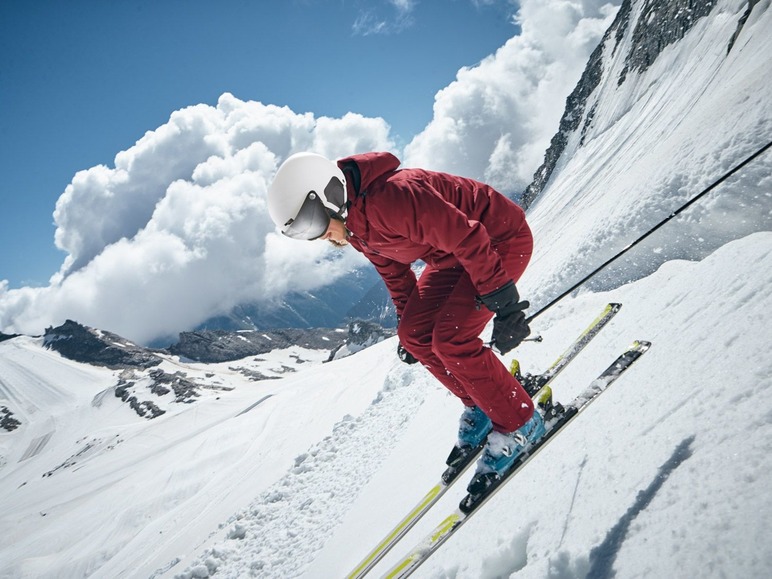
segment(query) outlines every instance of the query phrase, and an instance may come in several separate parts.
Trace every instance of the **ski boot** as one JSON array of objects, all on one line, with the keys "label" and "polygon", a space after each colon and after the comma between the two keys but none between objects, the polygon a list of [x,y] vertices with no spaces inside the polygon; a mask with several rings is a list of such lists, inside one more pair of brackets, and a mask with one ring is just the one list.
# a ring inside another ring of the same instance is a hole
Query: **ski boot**
[{"label": "ski boot", "polygon": [[547,432],[542,415],[537,405],[531,418],[516,431],[505,433],[494,431],[488,435],[486,444],[481,457],[478,461],[477,471],[467,489],[469,493],[467,498],[469,502],[476,502],[483,497],[504,478],[506,474],[519,459],[524,456],[534,443],[538,442]]},{"label": "ski boot", "polygon": [[458,440],[446,461],[448,467],[441,477],[447,485],[474,459],[484,446],[486,438],[492,427],[491,421],[485,413],[476,406],[470,407],[466,406],[460,418]]}]

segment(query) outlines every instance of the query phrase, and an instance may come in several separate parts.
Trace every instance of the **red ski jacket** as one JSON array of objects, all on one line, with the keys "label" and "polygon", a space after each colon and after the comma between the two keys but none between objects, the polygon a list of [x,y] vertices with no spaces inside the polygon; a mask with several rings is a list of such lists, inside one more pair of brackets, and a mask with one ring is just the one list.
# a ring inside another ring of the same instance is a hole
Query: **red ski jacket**
[{"label": "red ski jacket", "polygon": [[350,203],[346,225],[351,234],[350,243],[373,263],[386,284],[399,316],[416,284],[416,278],[409,265],[420,259],[432,268],[445,269],[460,266],[466,270],[480,296],[494,291],[511,281],[496,250],[504,250],[507,243],[516,238],[526,218],[522,208],[487,185],[470,179],[421,169],[397,169],[401,162],[390,152],[374,152],[341,159],[337,164],[347,176],[348,199]]}]

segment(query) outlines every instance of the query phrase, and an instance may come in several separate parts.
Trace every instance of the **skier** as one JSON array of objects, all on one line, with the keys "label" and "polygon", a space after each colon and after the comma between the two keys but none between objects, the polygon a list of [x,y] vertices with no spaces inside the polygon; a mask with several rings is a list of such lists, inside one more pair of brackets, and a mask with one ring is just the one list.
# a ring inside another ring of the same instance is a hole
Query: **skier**
[{"label": "skier", "polygon": [[[296,239],[323,239],[339,246],[350,245],[370,259],[387,286],[398,315],[399,358],[408,363],[420,362],[448,389],[463,402],[458,441],[447,462],[487,441],[474,476],[500,477],[529,445],[545,432],[543,420],[526,391],[479,336],[495,313],[491,343],[502,355],[514,349],[530,332],[523,313],[530,303],[520,300],[515,284],[524,272],[532,253],[533,239],[522,208],[489,186],[467,178],[420,169],[398,169],[400,162],[392,153],[376,152],[343,158],[336,163],[314,153],[293,154],[280,166],[268,191],[268,206],[271,217],[283,234]],[[410,265],[419,259],[427,265],[418,280]]]}]

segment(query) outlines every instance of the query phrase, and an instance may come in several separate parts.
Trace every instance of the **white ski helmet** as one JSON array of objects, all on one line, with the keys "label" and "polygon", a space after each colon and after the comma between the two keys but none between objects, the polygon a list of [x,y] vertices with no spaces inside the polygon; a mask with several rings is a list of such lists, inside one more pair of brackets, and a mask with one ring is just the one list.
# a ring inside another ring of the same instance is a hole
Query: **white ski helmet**
[{"label": "white ski helmet", "polygon": [[313,240],[325,234],[332,215],[345,219],[347,207],[346,179],[343,173],[335,163],[318,154],[304,152],[295,154],[286,159],[279,168],[268,190],[268,207],[271,218],[284,234],[295,239]]}]

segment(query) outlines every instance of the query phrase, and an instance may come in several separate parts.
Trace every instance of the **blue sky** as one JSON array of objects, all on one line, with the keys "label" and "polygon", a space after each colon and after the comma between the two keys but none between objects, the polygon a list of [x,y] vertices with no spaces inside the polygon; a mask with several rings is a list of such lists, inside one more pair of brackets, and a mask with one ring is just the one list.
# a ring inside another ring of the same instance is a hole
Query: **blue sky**
[{"label": "blue sky", "polygon": [[144,133],[165,123],[174,110],[199,103],[214,104],[222,93],[229,92],[240,99],[286,106],[299,113],[339,117],[350,111],[387,120],[396,144],[407,142],[431,120],[435,93],[453,81],[460,67],[475,65],[518,32],[512,18],[515,7],[505,0],[490,2],[463,0],[424,0],[412,2],[333,0],[234,1],[168,0],[104,2],[100,1],[4,0],[0,5],[0,168],[2,196],[0,279],[7,279],[10,287],[46,285],[66,256],[54,246],[53,212],[57,199],[77,172],[101,163],[112,167],[115,154],[132,146]]}]

